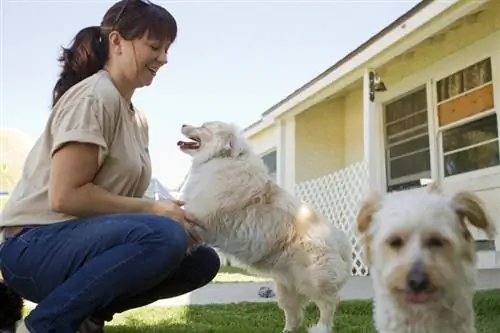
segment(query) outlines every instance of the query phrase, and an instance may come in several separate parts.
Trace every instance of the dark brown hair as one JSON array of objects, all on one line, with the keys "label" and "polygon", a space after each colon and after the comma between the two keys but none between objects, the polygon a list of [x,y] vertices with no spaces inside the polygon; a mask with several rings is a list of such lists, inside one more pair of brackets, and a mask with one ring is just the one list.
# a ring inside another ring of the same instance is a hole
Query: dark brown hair
[{"label": "dark brown hair", "polygon": [[62,48],[62,53],[58,59],[62,66],[61,72],[53,90],[52,107],[56,104],[60,97],[75,84],[103,69],[108,59],[108,36],[111,31],[117,30],[125,40],[131,40],[143,37],[147,32],[149,38],[165,41],[169,40],[172,44],[177,36],[177,24],[175,19],[165,8],[151,3],[147,0],[121,0],[108,9],[102,20],[101,25],[84,28],[78,32],[68,48]]}]

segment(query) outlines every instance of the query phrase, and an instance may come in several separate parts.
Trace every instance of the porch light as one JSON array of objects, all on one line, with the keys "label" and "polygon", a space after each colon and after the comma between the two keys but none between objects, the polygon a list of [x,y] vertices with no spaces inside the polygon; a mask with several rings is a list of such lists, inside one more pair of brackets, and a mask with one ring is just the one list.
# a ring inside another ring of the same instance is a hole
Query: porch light
[{"label": "porch light", "polygon": [[375,99],[375,92],[382,92],[387,90],[386,86],[382,80],[374,71],[370,71],[369,74],[369,88],[370,100],[372,103]]}]

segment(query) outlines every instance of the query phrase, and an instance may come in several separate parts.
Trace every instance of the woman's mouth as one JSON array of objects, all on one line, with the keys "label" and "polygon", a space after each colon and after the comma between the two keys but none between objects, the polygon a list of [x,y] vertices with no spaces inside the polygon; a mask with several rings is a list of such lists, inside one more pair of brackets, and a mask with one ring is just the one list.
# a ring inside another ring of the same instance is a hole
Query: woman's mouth
[{"label": "woman's mouth", "polygon": [[146,65],[146,67],[150,72],[153,76],[155,76],[158,70],[159,69]]}]

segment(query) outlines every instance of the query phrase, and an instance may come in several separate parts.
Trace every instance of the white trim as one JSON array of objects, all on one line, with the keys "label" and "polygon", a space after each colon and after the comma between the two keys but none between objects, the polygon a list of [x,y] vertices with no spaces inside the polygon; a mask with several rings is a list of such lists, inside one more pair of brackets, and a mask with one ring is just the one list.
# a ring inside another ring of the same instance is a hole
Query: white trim
[{"label": "white trim", "polygon": [[286,120],[285,136],[286,144],[286,151],[285,160],[286,166],[284,180],[285,187],[290,193],[294,193],[295,189],[295,170],[296,166],[295,157],[295,137],[296,139],[295,130],[295,118],[290,118]]},{"label": "white trim", "polygon": [[[493,103],[496,110],[497,120],[497,129],[500,136],[500,33],[498,36],[498,40],[495,44],[497,49],[492,51],[491,60],[492,71],[493,87]],[[499,249],[500,247],[500,234],[499,234],[496,248]],[[499,141],[499,151],[500,149],[500,139]]]},{"label": "white trim", "polygon": [[297,94],[287,99],[280,105],[268,113],[264,113],[260,121],[246,130],[249,136],[267,128],[279,117],[289,111],[297,114],[307,109],[313,105],[343,89],[363,77],[364,67],[376,68],[386,63],[397,56],[417,45],[430,36],[438,32],[457,20],[467,15],[491,0],[479,0],[469,1],[451,0],[446,2],[436,1],[428,5],[409,18],[399,27],[393,29],[342,65]]},{"label": "white trim", "polygon": [[491,175],[500,174],[500,166],[496,166],[447,177],[443,178],[441,130],[439,131],[437,109],[437,96],[434,90],[436,81],[451,74],[486,58],[491,57],[494,91],[495,106],[498,118],[499,134],[500,132],[500,108],[498,102],[500,97],[500,30],[478,41],[469,45],[459,51],[440,60],[420,71],[403,79],[390,87],[387,91],[376,94],[379,115],[377,117],[381,124],[377,127],[381,132],[377,134],[379,143],[379,155],[385,157],[378,159],[378,164],[381,169],[378,175],[382,175],[380,188],[386,191],[387,178],[386,174],[385,147],[383,127],[383,109],[384,105],[418,89],[425,85],[427,89],[427,100],[429,116],[429,130],[431,162],[431,174],[433,179],[439,179],[446,183],[465,182],[472,182],[476,179]]},{"label": "white trim", "polygon": [[278,121],[278,133],[277,162],[277,183],[288,191],[292,193],[294,192],[295,182],[295,121],[294,117],[289,119],[282,119]]},{"label": "white trim", "polygon": [[377,150],[376,141],[372,139],[376,136],[376,116],[377,109],[375,103],[370,100],[370,90],[369,75],[372,69],[368,68],[365,71],[363,79],[363,121],[364,159],[368,169],[368,178],[369,182],[368,191],[377,190],[378,184]]},{"label": "white trim", "polygon": [[286,163],[287,148],[286,145],[286,124],[284,120],[279,120],[277,126],[277,176],[276,178],[277,184],[283,187],[285,184],[285,179],[284,179],[287,166]]},{"label": "white trim", "polygon": [[273,118],[265,118],[267,119],[262,119],[252,125],[244,130],[245,136],[248,138],[261,132],[270,127],[275,125],[275,119]]}]

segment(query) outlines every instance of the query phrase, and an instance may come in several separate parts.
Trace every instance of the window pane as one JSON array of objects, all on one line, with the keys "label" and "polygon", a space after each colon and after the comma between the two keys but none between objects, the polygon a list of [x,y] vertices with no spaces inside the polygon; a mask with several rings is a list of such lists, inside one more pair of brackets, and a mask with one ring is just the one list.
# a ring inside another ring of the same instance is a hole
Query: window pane
[{"label": "window pane", "polygon": [[389,150],[389,157],[392,158],[400,156],[412,152],[421,150],[429,147],[429,138],[427,133],[426,135],[418,137],[414,139],[405,142],[398,145],[392,146]]},{"label": "window pane", "polygon": [[262,158],[264,162],[269,170],[270,173],[276,172],[277,168],[277,153],[278,152],[274,151],[263,156]]},{"label": "window pane", "polygon": [[445,176],[455,175],[489,167],[499,165],[499,141],[495,141],[490,143],[447,155],[444,158],[444,170]]},{"label": "window pane", "polygon": [[421,89],[403,97],[385,106],[385,122],[386,124],[411,115],[419,111],[426,110],[427,106],[426,93],[425,87]]},{"label": "window pane", "polygon": [[407,118],[398,121],[394,123],[387,126],[387,135],[390,137],[396,134],[415,127],[420,125],[427,124],[427,112],[419,112]]},{"label": "window pane", "polygon": [[481,119],[477,120],[461,126],[443,132],[443,149],[444,153],[479,143],[485,141],[493,139],[498,137],[497,120],[496,115],[492,115]]},{"label": "window pane", "polygon": [[428,127],[426,123],[425,125],[421,125],[415,128],[399,134],[389,138],[387,144],[391,146],[399,142],[415,137],[419,135],[428,135]]},{"label": "window pane", "polygon": [[438,102],[451,98],[459,94],[475,88],[492,80],[492,71],[490,58],[488,58],[450,75],[437,82],[436,88],[438,97]]},{"label": "window pane", "polygon": [[430,170],[430,156],[428,148],[427,150],[400,158],[390,161],[390,179],[398,178],[415,174],[425,172]]}]

